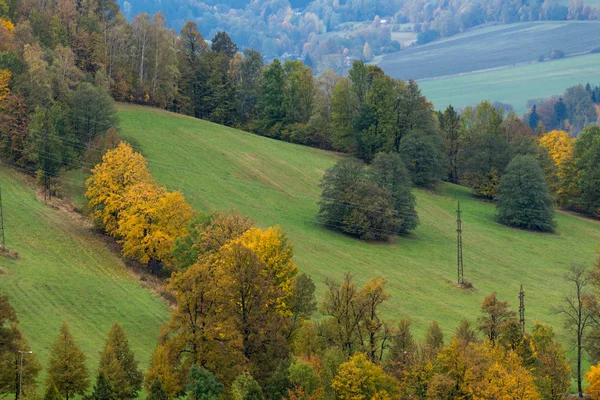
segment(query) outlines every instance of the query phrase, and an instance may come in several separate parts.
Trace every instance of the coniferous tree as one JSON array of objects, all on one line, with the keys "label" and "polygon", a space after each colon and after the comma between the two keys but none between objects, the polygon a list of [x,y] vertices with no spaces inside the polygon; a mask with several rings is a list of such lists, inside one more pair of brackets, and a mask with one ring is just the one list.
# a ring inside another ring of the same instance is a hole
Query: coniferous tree
[{"label": "coniferous tree", "polygon": [[85,400],[120,400],[121,398],[116,394],[114,389],[105,377],[104,373],[100,372],[97,377],[96,383],[91,394],[87,396],[83,396]]},{"label": "coniferous tree", "polygon": [[459,157],[462,150],[462,144],[460,140],[460,117],[453,107],[450,104],[445,111],[437,113],[440,124],[440,129],[444,144],[446,154],[449,160],[448,181],[457,184],[459,180]]},{"label": "coniferous tree", "polygon": [[258,133],[265,135],[277,136],[279,132],[271,132],[269,131],[274,125],[282,122],[285,117],[285,80],[284,71],[280,61],[276,58],[271,64],[266,67],[263,71],[261,79],[261,97],[259,102],[259,106],[261,110],[262,118],[261,128],[263,131]]},{"label": "coniferous tree", "polygon": [[418,216],[414,206],[416,201],[412,191],[412,182],[405,165],[400,155],[396,153],[378,153],[373,161],[371,165],[371,173],[375,182],[389,191],[392,195],[394,202],[394,208],[400,221],[398,228],[398,233],[406,233],[411,230],[415,229],[418,223]]},{"label": "coniferous tree", "polygon": [[143,378],[143,374],[138,368],[138,364],[123,330],[119,324],[115,323],[112,327],[109,333],[103,350],[100,356],[99,377],[100,373],[119,399],[132,399],[136,397],[142,386]]},{"label": "coniferous tree", "polygon": [[534,130],[537,129],[540,120],[539,116],[537,112],[537,105],[534,104],[528,118],[528,122],[530,127]]},{"label": "coniferous tree", "polygon": [[68,400],[71,397],[84,394],[89,386],[89,377],[84,354],[74,341],[66,322],[63,322],[59,336],[56,341],[52,344],[49,364],[47,372],[48,373],[46,381],[48,386],[55,385],[60,394]]},{"label": "coniferous tree", "polygon": [[169,398],[162,385],[159,379],[155,379],[150,387],[147,398],[147,400],[168,400]]},{"label": "coniferous tree", "polygon": [[502,177],[499,187],[499,194],[497,200],[497,211],[498,221],[502,224],[519,228],[544,232],[553,231],[555,226],[552,202],[543,172],[537,160],[532,156],[516,156],[506,169],[506,174]]}]

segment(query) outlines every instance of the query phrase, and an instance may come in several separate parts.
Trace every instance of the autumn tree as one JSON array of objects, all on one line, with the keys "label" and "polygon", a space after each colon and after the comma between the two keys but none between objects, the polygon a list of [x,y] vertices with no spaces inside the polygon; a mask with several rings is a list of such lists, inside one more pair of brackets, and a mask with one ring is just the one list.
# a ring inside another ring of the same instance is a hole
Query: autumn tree
[{"label": "autumn tree", "polygon": [[147,167],[147,162],[141,154],[134,151],[130,145],[122,142],[117,148],[106,153],[102,159],[102,163],[93,168],[91,177],[86,182],[86,196],[92,219],[103,227],[109,235],[116,236],[119,223],[119,215],[127,206],[125,197],[130,188],[137,184],[151,181],[151,177]]},{"label": "autumn tree", "polygon": [[[8,297],[4,296],[0,296],[0,395],[17,394],[18,387],[15,384],[15,378],[22,373],[23,385],[23,391],[25,395],[35,392],[36,378],[42,368],[37,360],[36,354],[27,354],[31,349],[18,324],[18,320],[16,312],[10,303]],[[18,357],[19,351],[23,351],[23,368],[21,373]]]},{"label": "autumn tree", "polygon": [[4,69],[0,69],[0,103],[8,96],[11,94],[10,87],[10,83],[12,75],[12,72],[8,70]]},{"label": "autumn tree", "polygon": [[509,303],[498,300],[495,290],[492,294],[484,298],[481,307],[481,315],[478,319],[479,329],[493,344],[498,339],[504,326],[515,318],[516,312],[509,310]]},{"label": "autumn tree", "polygon": [[98,376],[102,374],[107,383],[112,389],[117,398],[122,399],[134,399],[142,386],[143,378],[143,374],[138,368],[138,363],[130,347],[127,339],[123,330],[119,324],[115,323],[111,328],[103,350],[100,355],[99,372]]},{"label": "autumn tree", "polygon": [[285,336],[285,332],[291,323],[291,318],[284,310],[276,306],[284,294],[277,276],[272,274],[268,264],[261,255],[242,242],[232,242],[221,249],[218,263],[225,277],[224,284],[221,288],[229,295],[225,304],[227,312],[231,315],[236,332],[240,333],[243,346],[243,356],[250,361],[252,373],[259,382],[264,382],[276,369],[278,360],[286,357],[289,351],[289,346]]},{"label": "autumn tree", "polygon": [[555,313],[563,315],[565,323],[565,327],[569,329],[571,341],[575,344],[577,353],[576,378],[579,397],[583,396],[583,384],[582,367],[584,343],[586,333],[592,322],[590,310],[585,305],[585,299],[588,293],[588,286],[590,282],[590,276],[586,268],[582,266],[572,265],[565,276],[565,280],[571,284],[573,289],[569,294],[565,296],[563,304],[555,308]]},{"label": "autumn tree", "polygon": [[404,319],[399,321],[397,328],[394,330],[390,340],[389,352],[384,365],[387,371],[397,378],[399,381],[403,381],[404,377],[410,368],[414,364],[417,354],[418,346],[412,334],[410,327],[410,321]]},{"label": "autumn tree", "polygon": [[29,169],[33,162],[30,149],[31,145],[28,134],[29,112],[25,98],[21,95],[10,95],[0,102],[0,154],[5,161],[19,167]]},{"label": "autumn tree", "polygon": [[540,146],[546,149],[554,162],[555,169],[551,171],[551,175],[547,177],[550,187],[556,196],[557,202],[560,206],[564,206],[573,200],[577,193],[577,182],[576,171],[574,163],[574,140],[567,132],[555,130],[546,134],[539,139]]},{"label": "autumn tree", "polygon": [[177,238],[184,237],[187,233],[187,224],[194,214],[191,207],[185,200],[180,192],[171,192],[150,182],[140,182],[130,188],[123,198],[125,206],[119,213],[116,234],[122,246],[122,251],[125,256],[135,259],[142,263],[147,264],[154,260],[167,264],[171,261],[171,254]]},{"label": "autumn tree", "polygon": [[589,399],[594,400],[600,399],[600,365],[592,365],[586,375],[585,378],[589,385],[585,389],[585,393]]},{"label": "autumn tree", "polygon": [[554,336],[555,336],[551,326],[536,322],[532,330],[531,340],[535,353],[535,367],[534,374],[538,390],[544,399],[558,400],[563,399],[569,388],[571,383],[571,368],[567,359],[566,360],[565,352]]},{"label": "autumn tree", "polygon": [[48,386],[55,385],[60,394],[68,400],[71,395],[71,397],[84,394],[89,386],[90,382],[84,354],[74,341],[66,322],[63,322],[60,330],[60,334],[56,341],[52,344],[46,382]]},{"label": "autumn tree", "polygon": [[[233,316],[222,308],[228,299],[222,289],[225,278],[222,273],[216,273],[215,267],[211,262],[203,261],[190,266],[187,270],[175,273],[171,279],[169,289],[174,292],[178,306],[171,315],[168,327],[171,339],[161,352],[166,354],[159,359],[157,354],[156,362],[159,366],[164,358],[174,365],[178,365],[186,375],[194,364],[215,372],[220,381],[229,384],[240,373],[244,363],[242,335],[237,331]],[[162,383],[168,394],[176,392],[171,388],[172,384],[166,384],[167,379],[163,378]],[[166,370],[163,375],[176,375],[172,371]]]},{"label": "autumn tree", "polygon": [[171,347],[171,343],[159,344],[155,349],[152,355],[149,368],[145,376],[145,389],[154,397],[158,399],[165,398],[172,398],[181,396],[184,392],[186,376],[184,371],[181,370],[178,359],[179,351],[176,347]]},{"label": "autumn tree", "polygon": [[434,360],[444,346],[444,341],[443,334],[439,325],[437,321],[433,321],[429,326],[425,334],[425,338],[422,345],[422,350],[424,358],[428,361]]},{"label": "autumn tree", "polygon": [[533,156],[516,156],[506,169],[506,174],[501,178],[496,205],[498,221],[505,225],[530,230],[546,232],[551,232],[555,229],[554,211],[543,173],[538,161]]},{"label": "autumn tree", "polygon": [[332,385],[336,393],[336,398],[343,400],[354,400],[383,399],[392,398],[398,392],[397,385],[394,379],[385,373],[381,367],[376,365],[369,361],[364,353],[358,353],[353,356],[345,363],[340,366]]}]

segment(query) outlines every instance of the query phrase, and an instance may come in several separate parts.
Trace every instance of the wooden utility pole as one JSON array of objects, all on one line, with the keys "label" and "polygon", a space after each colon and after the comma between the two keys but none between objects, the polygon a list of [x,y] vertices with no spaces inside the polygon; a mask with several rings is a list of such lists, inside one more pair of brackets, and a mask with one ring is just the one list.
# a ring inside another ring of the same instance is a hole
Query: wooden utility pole
[{"label": "wooden utility pole", "polygon": [[521,284],[519,296],[520,303],[519,310],[520,323],[523,333],[525,332],[525,312],[524,299],[525,295],[523,289],[523,285]]},{"label": "wooden utility pole", "polygon": [[5,251],[6,249],[5,236],[4,223],[3,212],[2,201],[1,186],[0,189],[0,250]]},{"label": "wooden utility pole", "polygon": [[460,202],[458,202],[458,207],[456,211],[457,213],[457,265],[458,281],[458,285],[462,286],[464,282],[464,268],[463,264],[462,243],[462,222],[461,217]]}]

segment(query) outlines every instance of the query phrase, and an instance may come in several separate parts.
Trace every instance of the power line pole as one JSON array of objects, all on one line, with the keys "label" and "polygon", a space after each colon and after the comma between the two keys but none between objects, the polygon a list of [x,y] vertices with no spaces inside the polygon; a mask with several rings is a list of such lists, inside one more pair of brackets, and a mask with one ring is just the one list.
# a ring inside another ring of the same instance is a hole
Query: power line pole
[{"label": "power line pole", "polygon": [[464,268],[463,264],[462,243],[462,222],[461,217],[460,202],[458,202],[458,207],[456,211],[457,213],[457,261],[458,283],[461,287],[464,282]]},{"label": "power line pole", "polygon": [[521,284],[519,296],[520,303],[519,310],[520,324],[523,332],[525,332],[525,312],[524,299],[525,295],[523,289],[523,285]]},{"label": "power line pole", "polygon": [[5,237],[4,224],[3,212],[2,203],[1,186],[0,189],[0,250],[5,251],[6,249]]}]

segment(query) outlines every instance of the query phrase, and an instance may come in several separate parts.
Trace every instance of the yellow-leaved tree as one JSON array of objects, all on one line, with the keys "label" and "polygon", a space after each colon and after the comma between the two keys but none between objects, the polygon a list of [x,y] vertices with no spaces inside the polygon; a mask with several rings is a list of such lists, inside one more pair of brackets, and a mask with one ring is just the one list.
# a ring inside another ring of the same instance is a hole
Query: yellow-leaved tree
[{"label": "yellow-leaved tree", "polygon": [[92,219],[104,228],[109,235],[116,237],[119,224],[119,215],[127,206],[124,197],[131,187],[137,184],[152,181],[147,165],[146,159],[139,153],[135,152],[127,143],[121,142],[118,147],[107,152],[103,157],[101,163],[92,168],[92,175],[86,182],[86,196]]},{"label": "yellow-leaved tree", "polygon": [[585,388],[585,392],[588,397],[593,400],[600,399],[600,364],[596,365],[592,365],[585,378],[589,385]]},{"label": "yellow-leaved tree", "polygon": [[12,73],[8,70],[4,69],[0,69],[0,102],[5,98],[10,95],[10,83],[12,75]]},{"label": "yellow-leaved tree", "polygon": [[293,248],[283,230],[278,226],[262,230],[254,227],[249,229],[241,236],[233,241],[232,244],[238,243],[251,250],[265,263],[265,269],[264,273],[268,274],[275,282],[281,291],[281,295],[277,299],[277,307],[281,310],[287,310],[289,298],[293,295],[294,287],[294,279],[298,272],[298,268],[294,263],[292,259],[293,255]]},{"label": "yellow-leaved tree", "polygon": [[382,400],[395,398],[398,390],[398,384],[391,376],[387,375],[381,367],[369,361],[364,353],[357,353],[339,367],[337,374],[332,382],[332,386],[336,393],[336,398],[340,400]]},{"label": "yellow-leaved tree", "polygon": [[577,193],[576,180],[576,170],[574,164],[574,145],[575,139],[570,136],[566,131],[558,130],[554,130],[546,134],[539,139],[539,144],[548,151],[554,163],[555,169],[551,171],[545,171],[548,180],[550,184],[550,188],[556,196],[558,203],[562,206],[566,205],[569,199]]},{"label": "yellow-leaved tree", "polygon": [[15,27],[11,20],[3,19],[0,18],[0,25],[4,27],[8,32],[12,34],[14,30]]},{"label": "yellow-leaved tree", "polygon": [[185,200],[180,192],[169,192],[164,188],[150,182],[142,182],[130,187],[123,197],[124,208],[118,214],[118,226],[116,233],[122,245],[122,251],[125,256],[135,259],[142,263],[146,264],[153,260],[168,263],[171,259],[171,254],[176,240],[187,235],[187,226],[193,215],[193,211],[191,207]]},{"label": "yellow-leaved tree", "polygon": [[472,344],[472,350],[468,356],[468,365],[464,379],[465,392],[470,394],[474,400],[496,399],[501,400],[539,400],[541,396],[537,390],[534,377],[522,364],[522,359],[513,351],[508,351],[500,346],[494,346],[489,340],[479,344]]}]

